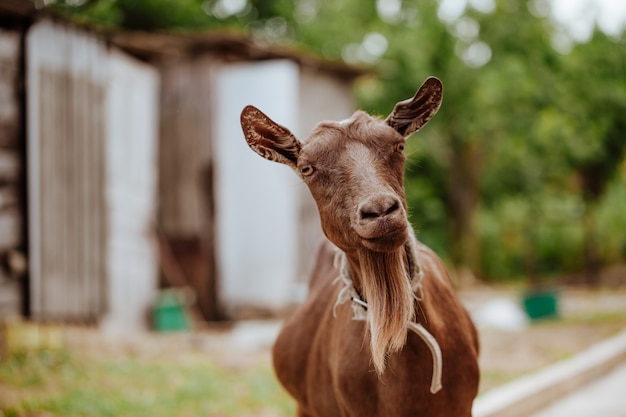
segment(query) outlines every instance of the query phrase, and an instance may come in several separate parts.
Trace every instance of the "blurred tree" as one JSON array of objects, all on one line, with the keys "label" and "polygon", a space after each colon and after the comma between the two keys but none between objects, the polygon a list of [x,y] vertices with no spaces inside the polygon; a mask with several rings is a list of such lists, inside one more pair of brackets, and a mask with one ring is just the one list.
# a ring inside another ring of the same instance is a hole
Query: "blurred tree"
[{"label": "blurred tree", "polygon": [[565,155],[568,164],[576,175],[586,207],[583,220],[585,231],[584,253],[586,280],[589,285],[597,282],[601,259],[599,248],[600,237],[592,216],[604,195],[608,185],[623,161],[626,148],[626,80],[626,53],[623,45],[619,45],[601,32],[597,31],[588,43],[577,45],[564,59],[567,70],[562,72],[563,94],[554,101],[570,119],[575,134],[567,138],[568,150]]},{"label": "blurred tree", "polygon": [[206,26],[209,22],[208,16],[202,12],[201,3],[197,0],[91,0],[83,1],[61,0],[53,3],[53,7],[82,21],[100,26],[122,27],[137,30],[163,30],[186,29],[196,29]]}]

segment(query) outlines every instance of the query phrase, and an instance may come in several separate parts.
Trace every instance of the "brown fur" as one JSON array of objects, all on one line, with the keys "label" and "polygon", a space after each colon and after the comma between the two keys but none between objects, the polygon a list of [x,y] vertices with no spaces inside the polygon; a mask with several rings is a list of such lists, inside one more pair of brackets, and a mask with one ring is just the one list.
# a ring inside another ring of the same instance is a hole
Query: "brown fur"
[{"label": "brown fur", "polygon": [[[406,137],[423,126],[438,110],[442,95],[441,82],[430,77],[412,98],[398,104],[385,122],[359,111],[342,123],[325,122],[320,124],[305,141],[300,142],[285,128],[275,123],[253,106],[246,107],[242,113],[242,127],[250,147],[262,157],[291,166],[308,186],[318,206],[324,232],[330,241],[345,253],[354,287],[368,303],[368,321],[353,321],[350,303],[340,304],[332,313],[342,285],[332,283],[341,273],[333,264],[334,246],[325,242],[318,253],[307,299],[286,322],[274,346],[273,354],[275,371],[280,381],[298,403],[298,415],[302,417],[357,416],[469,416],[478,385],[477,335],[469,317],[458,300],[442,263],[433,252],[418,242],[411,242],[403,187],[405,155],[402,151]],[[439,343],[443,357],[442,390],[433,395],[429,390],[433,370],[432,357],[428,347],[418,335],[407,331],[407,322],[414,320],[423,325]],[[410,287],[407,243],[417,245],[424,274],[422,300],[417,300]]]}]

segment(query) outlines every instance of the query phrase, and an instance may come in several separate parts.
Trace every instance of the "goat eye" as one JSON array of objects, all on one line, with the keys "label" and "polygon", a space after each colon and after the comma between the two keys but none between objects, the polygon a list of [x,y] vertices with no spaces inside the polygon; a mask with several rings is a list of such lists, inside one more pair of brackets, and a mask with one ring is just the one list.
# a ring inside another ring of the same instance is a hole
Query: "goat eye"
[{"label": "goat eye", "polygon": [[311,175],[314,171],[314,168],[310,165],[306,165],[301,168],[300,167],[300,171],[303,176],[307,176]]},{"label": "goat eye", "polygon": [[404,143],[398,143],[396,146],[396,150],[400,152],[403,152],[405,148],[405,147]]}]

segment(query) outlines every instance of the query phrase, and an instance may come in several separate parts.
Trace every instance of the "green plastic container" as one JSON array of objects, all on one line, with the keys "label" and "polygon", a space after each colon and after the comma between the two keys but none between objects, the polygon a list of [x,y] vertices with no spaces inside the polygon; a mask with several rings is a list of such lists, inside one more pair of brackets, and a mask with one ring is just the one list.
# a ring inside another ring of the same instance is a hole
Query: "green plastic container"
[{"label": "green plastic container", "polygon": [[554,290],[541,290],[537,291],[530,291],[523,295],[523,304],[525,312],[531,320],[535,320],[547,318],[553,318],[558,317],[558,292]]},{"label": "green plastic container", "polygon": [[153,309],[153,320],[155,330],[159,332],[180,331],[188,330],[190,328],[188,318],[186,312],[186,305],[183,297],[178,290],[167,289],[160,292]]}]

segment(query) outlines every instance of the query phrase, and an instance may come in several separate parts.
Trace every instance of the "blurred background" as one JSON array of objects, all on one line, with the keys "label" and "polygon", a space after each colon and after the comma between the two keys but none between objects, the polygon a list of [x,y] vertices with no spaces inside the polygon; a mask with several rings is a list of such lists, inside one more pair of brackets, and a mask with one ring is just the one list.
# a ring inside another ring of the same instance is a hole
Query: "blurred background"
[{"label": "blurred background", "polygon": [[[480,327],[484,350],[482,391],[572,355],[624,329],[626,322],[626,5],[622,0],[275,0],[1,0],[0,7],[0,318],[4,324],[0,348],[6,365],[0,375],[0,415],[45,415],[143,415],[128,407],[142,397],[147,415],[155,415],[152,405],[170,415],[289,415],[292,406],[272,378],[266,353],[283,317],[303,300],[315,250],[322,238],[315,203],[289,169],[262,161],[247,148],[239,126],[239,112],[251,103],[304,139],[319,120],[342,120],[358,108],[385,117],[397,102],[411,96],[428,75],[444,81],[444,102],[437,116],[407,144],[406,192],[416,236],[442,256],[464,301]],[[87,369],[106,350],[113,358],[97,365],[140,386],[139,373],[182,389],[165,409],[157,386],[94,406],[87,391],[62,399],[46,391],[48,384],[76,388],[76,380],[57,381],[43,370]],[[231,381],[236,395],[225,401],[216,381]],[[196,397],[212,399],[191,408],[176,407],[183,401],[195,405]],[[207,351],[220,366],[205,363]],[[49,400],[34,402],[42,389]],[[77,359],[75,349],[92,353]],[[63,408],[62,402],[77,403],[77,408]],[[136,364],[127,353],[144,358]]]}]

